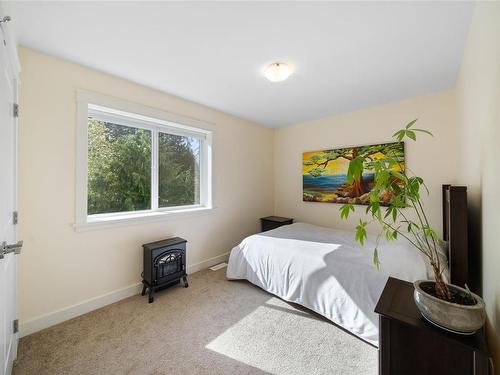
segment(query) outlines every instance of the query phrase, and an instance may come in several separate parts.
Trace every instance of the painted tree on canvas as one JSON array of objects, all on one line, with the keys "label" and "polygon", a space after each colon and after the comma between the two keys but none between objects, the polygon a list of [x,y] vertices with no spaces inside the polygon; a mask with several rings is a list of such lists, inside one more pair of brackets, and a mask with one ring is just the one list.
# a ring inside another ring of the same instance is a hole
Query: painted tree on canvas
[{"label": "painted tree on canvas", "polygon": [[[369,194],[373,186],[373,172],[374,162],[389,155],[399,162],[394,166],[394,170],[404,170],[404,143],[396,142],[392,143],[361,146],[318,151],[304,154],[303,161],[304,183],[304,201],[317,201],[337,203],[369,204]],[[388,202],[390,198],[389,193],[381,197],[383,202]],[[352,184],[347,181],[352,177]]]}]

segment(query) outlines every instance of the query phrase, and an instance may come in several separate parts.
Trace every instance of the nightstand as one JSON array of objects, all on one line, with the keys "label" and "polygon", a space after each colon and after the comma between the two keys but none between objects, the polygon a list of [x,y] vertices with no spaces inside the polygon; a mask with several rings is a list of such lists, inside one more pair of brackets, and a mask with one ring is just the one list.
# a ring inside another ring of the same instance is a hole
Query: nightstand
[{"label": "nightstand", "polygon": [[269,217],[264,217],[260,219],[261,223],[261,231],[263,232],[277,228],[284,225],[288,225],[293,223],[293,218],[289,218],[274,216],[267,216]]},{"label": "nightstand", "polygon": [[412,283],[393,278],[389,278],[375,309],[379,316],[379,375],[399,374],[410,375],[442,375],[446,374],[455,375],[488,375],[488,357],[484,334],[482,330],[477,332],[473,335],[467,336],[451,333],[434,326],[423,318],[418,310],[413,298],[414,287]]}]

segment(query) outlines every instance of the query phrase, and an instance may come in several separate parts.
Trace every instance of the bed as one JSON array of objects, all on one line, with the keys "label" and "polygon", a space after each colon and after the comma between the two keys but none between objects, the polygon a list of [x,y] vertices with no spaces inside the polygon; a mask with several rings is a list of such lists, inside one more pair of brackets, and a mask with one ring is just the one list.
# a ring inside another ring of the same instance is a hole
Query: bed
[{"label": "bed", "polygon": [[[262,233],[249,236],[231,251],[226,274],[228,279],[245,279],[267,291],[287,301],[299,304],[323,316],[372,345],[378,346],[378,318],[374,308],[389,276],[409,281],[432,278],[431,270],[421,254],[404,240],[388,241],[382,240],[378,248],[381,267],[379,271],[372,265],[372,252],[375,245],[375,236],[369,236],[364,247],[360,246],[354,239],[354,232],[328,228],[300,222]],[[455,222],[457,214],[452,193],[443,186],[444,239],[457,244],[462,243],[464,230],[463,221]],[[450,246],[450,263],[464,264],[463,254],[458,251],[455,257],[451,258],[452,249]],[[461,272],[451,276],[451,281],[466,274]],[[462,232],[453,229],[458,226]],[[466,255],[467,249],[460,249]]]}]

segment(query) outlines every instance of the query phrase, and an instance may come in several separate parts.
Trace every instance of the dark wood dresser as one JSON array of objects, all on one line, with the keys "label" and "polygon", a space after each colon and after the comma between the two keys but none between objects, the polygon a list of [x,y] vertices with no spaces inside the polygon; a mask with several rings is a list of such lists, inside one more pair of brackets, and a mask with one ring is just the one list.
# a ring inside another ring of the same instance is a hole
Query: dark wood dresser
[{"label": "dark wood dresser", "polygon": [[288,225],[293,223],[293,218],[289,218],[276,216],[267,216],[269,217],[264,217],[260,219],[261,223],[261,230],[262,232],[274,229],[284,225]]},{"label": "dark wood dresser", "polygon": [[422,317],[413,299],[413,284],[394,278],[389,279],[375,309],[379,316],[379,375],[484,375],[488,375],[488,357],[484,334],[481,330],[470,336],[466,336],[450,333],[434,326]]}]

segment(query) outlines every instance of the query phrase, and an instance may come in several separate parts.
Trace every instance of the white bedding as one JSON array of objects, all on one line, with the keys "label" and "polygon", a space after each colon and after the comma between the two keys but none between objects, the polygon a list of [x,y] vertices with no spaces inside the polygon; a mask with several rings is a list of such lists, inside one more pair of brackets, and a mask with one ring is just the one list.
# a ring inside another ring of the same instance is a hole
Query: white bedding
[{"label": "white bedding", "polygon": [[388,277],[392,276],[409,281],[428,278],[425,262],[418,251],[402,240],[389,242],[381,241],[379,248],[380,272],[372,265],[372,257],[375,239],[369,236],[364,247],[355,242],[353,232],[326,228],[304,223],[297,223],[247,237],[237,246],[232,249],[227,270],[227,279],[245,279],[282,299],[302,305],[318,313],[370,343],[378,346],[378,317],[374,309]]}]

